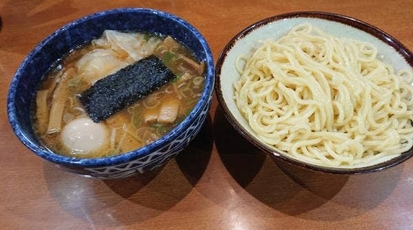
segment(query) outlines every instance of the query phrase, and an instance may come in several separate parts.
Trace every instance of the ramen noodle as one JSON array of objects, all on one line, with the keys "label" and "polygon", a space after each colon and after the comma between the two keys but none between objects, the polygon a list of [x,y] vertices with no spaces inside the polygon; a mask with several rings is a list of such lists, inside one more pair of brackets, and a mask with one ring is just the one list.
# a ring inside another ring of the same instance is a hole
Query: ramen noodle
[{"label": "ramen noodle", "polygon": [[317,165],[337,167],[353,167],[357,165],[366,165],[399,155],[412,147],[413,91],[411,84],[413,77],[412,69],[396,72],[394,68],[378,59],[378,49],[372,44],[360,41],[334,37],[306,22],[295,27],[287,34],[276,41],[272,40],[263,41],[260,47],[249,57],[240,57],[237,61],[237,69],[242,77],[234,83],[234,98],[236,105],[258,138],[267,144],[297,159]]}]

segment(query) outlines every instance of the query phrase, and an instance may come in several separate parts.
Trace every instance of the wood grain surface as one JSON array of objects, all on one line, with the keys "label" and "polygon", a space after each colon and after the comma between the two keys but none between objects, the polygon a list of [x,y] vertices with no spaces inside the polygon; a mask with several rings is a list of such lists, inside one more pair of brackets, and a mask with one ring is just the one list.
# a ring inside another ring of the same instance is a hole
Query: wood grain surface
[{"label": "wood grain surface", "polygon": [[14,135],[8,122],[6,108],[8,87],[17,68],[28,53],[44,38],[63,25],[78,18],[98,11],[121,7],[141,7],[158,9],[180,16],[196,27],[207,39],[216,61],[225,44],[240,31],[249,25],[266,17],[293,11],[325,11],[343,14],[359,19],[383,29],[413,51],[413,0],[382,0],[372,1],[350,0],[317,0],[309,1],[291,0],[245,1],[219,0],[203,1],[181,0],[176,1],[158,0],[147,1],[135,0],[102,1],[62,0],[0,0],[0,12],[2,27],[0,35],[0,229],[209,229],[242,230],[261,229],[413,229],[413,159],[395,167],[378,173],[347,176],[316,173],[273,161],[246,142],[231,126],[224,117],[215,97],[209,116],[201,132],[186,150],[164,167],[150,173],[119,180],[104,181],[84,178],[62,171],[37,157],[22,145]]}]

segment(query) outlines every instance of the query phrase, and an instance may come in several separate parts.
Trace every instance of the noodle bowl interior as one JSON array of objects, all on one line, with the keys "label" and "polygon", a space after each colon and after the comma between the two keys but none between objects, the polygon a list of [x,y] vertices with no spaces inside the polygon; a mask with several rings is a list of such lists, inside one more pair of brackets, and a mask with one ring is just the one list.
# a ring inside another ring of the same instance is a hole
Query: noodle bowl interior
[{"label": "noodle bowl interior", "polygon": [[[170,131],[188,115],[199,99],[204,88],[204,62],[198,62],[192,52],[186,47],[170,37],[156,34],[125,32],[106,30],[102,36],[79,48],[74,50],[49,71],[38,88],[32,117],[35,131],[45,146],[57,153],[69,156],[83,158],[90,158],[111,156],[137,149],[158,139]],[[93,122],[88,116],[78,99],[78,95],[92,86],[96,82],[117,71],[150,55],[155,55],[161,60],[165,66],[173,72],[176,78],[135,103],[101,122]]]},{"label": "noodle bowl interior", "polygon": [[250,55],[240,55],[233,64],[241,77],[233,82],[233,97],[236,106],[257,138],[266,144],[296,159],[316,165],[331,167],[355,167],[359,165],[367,165],[397,156],[413,147],[413,90],[412,85],[413,75],[411,67],[397,72],[395,68],[379,59],[377,47],[370,43],[351,39],[335,37],[308,23],[303,23],[294,27],[286,34],[277,39],[268,39],[261,41],[257,49]]}]

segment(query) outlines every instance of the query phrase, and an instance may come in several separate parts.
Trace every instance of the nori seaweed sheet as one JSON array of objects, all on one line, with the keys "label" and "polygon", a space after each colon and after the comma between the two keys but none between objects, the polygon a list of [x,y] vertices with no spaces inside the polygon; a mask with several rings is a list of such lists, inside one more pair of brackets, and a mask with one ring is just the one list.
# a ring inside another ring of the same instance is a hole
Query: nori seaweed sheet
[{"label": "nori seaweed sheet", "polygon": [[97,82],[88,89],[81,93],[78,97],[84,108],[92,120],[97,123],[102,121],[108,118],[114,114],[134,103],[138,100],[150,94],[176,77],[163,63],[159,58],[154,55],[151,55],[138,61],[131,65],[117,71],[117,72],[97,81]]}]

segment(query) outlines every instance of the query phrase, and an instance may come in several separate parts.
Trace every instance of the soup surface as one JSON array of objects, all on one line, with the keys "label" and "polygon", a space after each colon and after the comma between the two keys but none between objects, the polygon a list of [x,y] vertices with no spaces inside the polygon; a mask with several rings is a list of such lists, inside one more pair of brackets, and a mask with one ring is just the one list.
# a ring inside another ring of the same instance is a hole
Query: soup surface
[{"label": "soup surface", "polygon": [[[106,157],[134,150],[155,141],[167,133],[183,120],[193,108],[200,97],[204,87],[204,62],[199,63],[188,48],[168,36],[143,33],[123,32],[107,30],[102,36],[79,48],[74,50],[57,64],[44,78],[38,89],[34,105],[33,120],[35,131],[46,146],[55,152],[64,155],[82,158]],[[155,55],[175,74],[176,78],[130,106],[113,115],[102,122],[96,123],[91,120],[78,98],[79,94],[90,88],[94,83],[117,71],[150,55]]]}]

